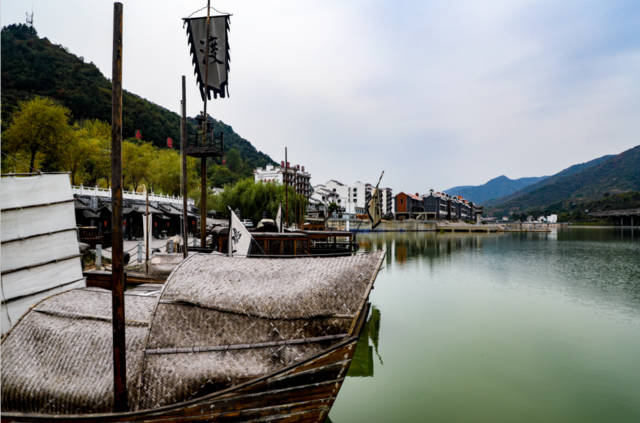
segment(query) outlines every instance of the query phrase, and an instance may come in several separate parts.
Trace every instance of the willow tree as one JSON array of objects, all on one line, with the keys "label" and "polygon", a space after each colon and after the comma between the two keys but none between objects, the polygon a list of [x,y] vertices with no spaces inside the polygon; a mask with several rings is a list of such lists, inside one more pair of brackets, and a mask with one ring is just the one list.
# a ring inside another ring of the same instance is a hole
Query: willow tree
[{"label": "willow tree", "polygon": [[[221,193],[217,195],[210,196],[207,202],[214,209],[220,212],[225,216],[228,216],[228,207],[234,210],[239,210],[242,218],[250,219],[257,223],[262,217],[265,211],[270,218],[275,218],[279,205],[282,204],[284,214],[285,202],[285,187],[280,184],[272,183],[254,182],[253,178],[248,178],[238,182],[234,185],[227,185]],[[305,197],[296,193],[292,186],[288,186],[289,216],[291,222],[297,220],[293,210],[302,210],[306,207],[307,201]]]}]

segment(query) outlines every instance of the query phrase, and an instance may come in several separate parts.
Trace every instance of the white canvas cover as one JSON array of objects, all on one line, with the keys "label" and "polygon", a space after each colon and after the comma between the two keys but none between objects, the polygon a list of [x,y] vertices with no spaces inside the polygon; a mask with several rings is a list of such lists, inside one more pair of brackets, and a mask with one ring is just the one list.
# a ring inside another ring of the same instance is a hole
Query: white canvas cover
[{"label": "white canvas cover", "polygon": [[0,266],[1,280],[2,308],[1,312],[2,334],[6,333],[32,305],[56,292],[84,286],[77,236],[73,196],[68,174],[44,174],[33,176],[7,176],[1,178],[1,228],[0,237],[2,245]]},{"label": "white canvas cover", "polygon": [[[218,95],[224,98],[228,93],[229,49],[227,36],[229,15],[210,16],[209,27],[209,49],[207,55],[206,50],[206,17],[185,19],[192,58],[202,97],[211,98],[211,91],[216,98]],[[205,65],[208,59],[208,78],[205,83]]]},{"label": "white canvas cover", "polygon": [[229,209],[230,213],[229,242],[228,248],[229,256],[239,255],[242,256],[247,256],[250,250],[252,237],[244,225],[231,209]]}]

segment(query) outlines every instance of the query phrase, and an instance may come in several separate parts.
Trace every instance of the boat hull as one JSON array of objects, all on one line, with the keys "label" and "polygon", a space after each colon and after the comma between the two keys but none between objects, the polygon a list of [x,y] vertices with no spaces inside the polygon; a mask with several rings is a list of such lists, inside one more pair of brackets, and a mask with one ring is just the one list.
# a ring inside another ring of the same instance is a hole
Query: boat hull
[{"label": "boat hull", "polygon": [[[351,337],[308,359],[267,376],[209,395],[193,400],[153,410],[134,412],[105,414],[65,415],[40,415],[17,413],[2,413],[1,422],[43,422],[47,421],[64,422],[178,422],[193,421],[237,422],[250,421],[305,422],[323,422],[338,394],[354,354],[358,336]],[[364,319],[361,318],[356,333],[360,334]]]}]

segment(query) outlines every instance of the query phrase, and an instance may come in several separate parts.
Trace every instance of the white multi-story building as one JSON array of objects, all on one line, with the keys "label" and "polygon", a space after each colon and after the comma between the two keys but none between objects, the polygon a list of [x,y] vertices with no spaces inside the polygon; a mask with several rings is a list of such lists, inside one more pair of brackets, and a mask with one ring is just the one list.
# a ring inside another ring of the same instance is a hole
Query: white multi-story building
[{"label": "white multi-story building", "polygon": [[349,188],[348,186],[336,180],[329,180],[324,186],[328,193],[331,193],[331,196],[327,195],[327,204],[330,204],[331,202],[335,202],[341,210],[347,213],[350,213],[349,207],[346,205],[348,204]]},{"label": "white multi-story building", "polygon": [[362,214],[366,213],[366,205],[368,200],[370,196],[367,192],[367,184],[357,181],[351,186],[351,197],[353,204],[353,212],[357,214]]},{"label": "white multi-story building", "polygon": [[314,187],[314,191],[312,195],[312,198],[324,204],[328,205],[334,202],[340,206],[340,200],[339,194],[331,189],[324,185],[321,184]]},{"label": "white multi-story building", "polygon": [[390,215],[395,215],[395,203],[393,195],[391,188],[386,187],[380,189],[381,194],[382,206],[382,212],[383,216]]},{"label": "white multi-story building", "polygon": [[282,184],[286,183],[294,188],[296,192],[303,195],[308,199],[312,193],[312,188],[310,182],[310,173],[305,171],[305,167],[298,165],[290,166],[288,162],[285,170],[285,165],[282,161],[280,166],[267,165],[263,168],[258,168],[254,170],[254,178],[255,182],[270,182]]},{"label": "white multi-story building", "polygon": [[[366,206],[373,192],[374,186],[357,181],[351,185],[347,185],[337,180],[330,180],[325,184],[314,188],[322,187],[328,191],[335,194],[339,197],[337,199],[333,198],[332,201],[336,203],[341,209],[344,212],[351,215],[366,213]],[[380,188],[381,195],[380,198],[383,214],[384,215],[395,212],[392,190],[389,188]]]}]

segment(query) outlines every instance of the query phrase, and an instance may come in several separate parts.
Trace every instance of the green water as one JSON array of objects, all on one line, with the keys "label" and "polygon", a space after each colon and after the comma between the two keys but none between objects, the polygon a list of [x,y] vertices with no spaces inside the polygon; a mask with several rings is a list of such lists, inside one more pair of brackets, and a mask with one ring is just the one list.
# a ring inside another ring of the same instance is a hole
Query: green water
[{"label": "green water", "polygon": [[378,277],[371,298],[374,308],[347,378],[330,413],[331,422],[640,422],[640,230],[592,229],[571,229],[549,234],[477,234],[389,233],[358,235],[363,250],[387,249],[386,263]]}]

